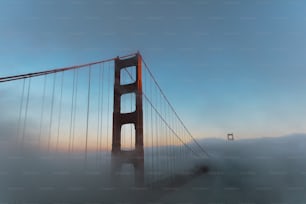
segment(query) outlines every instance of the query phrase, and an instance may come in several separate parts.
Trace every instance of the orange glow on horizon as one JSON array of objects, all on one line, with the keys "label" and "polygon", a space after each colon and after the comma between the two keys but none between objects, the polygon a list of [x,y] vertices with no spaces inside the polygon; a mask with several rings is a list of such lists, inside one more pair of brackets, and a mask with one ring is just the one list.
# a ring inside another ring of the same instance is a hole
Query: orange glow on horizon
[{"label": "orange glow on horizon", "polygon": [[[100,151],[104,152],[111,151],[112,147],[112,138],[103,138],[106,139],[102,141],[101,145],[101,147],[99,143],[97,146],[97,141],[92,140],[88,140],[87,147],[87,151],[90,152],[96,152]],[[157,142],[157,140],[153,140],[153,146],[152,144],[152,140],[150,139],[144,141],[144,148],[158,147],[175,146],[182,146],[184,145],[180,142],[182,141],[174,140],[176,141],[171,141],[171,145],[170,142],[165,140],[165,139],[161,140],[160,138]],[[58,144],[54,141],[50,142],[49,150],[54,152],[58,151],[59,152],[69,152],[69,144],[68,140],[64,140],[66,141],[60,141],[57,146],[56,144]],[[71,143],[70,151],[73,152],[83,152],[86,150],[85,143],[86,145],[84,138],[76,140],[75,140],[73,146]],[[43,141],[40,146],[42,150],[48,150],[48,143],[47,141]],[[129,145],[125,144],[121,144],[121,148],[124,149],[134,149]],[[184,142],[188,144],[189,141]]]}]

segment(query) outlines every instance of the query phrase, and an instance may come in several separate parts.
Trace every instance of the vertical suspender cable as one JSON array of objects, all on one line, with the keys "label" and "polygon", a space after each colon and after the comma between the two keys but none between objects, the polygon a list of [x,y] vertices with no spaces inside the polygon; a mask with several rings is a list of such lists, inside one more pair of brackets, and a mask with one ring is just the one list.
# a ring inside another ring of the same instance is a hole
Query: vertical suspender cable
[{"label": "vertical suspender cable", "polygon": [[46,87],[47,75],[45,75],[44,78],[43,92],[42,101],[41,109],[40,118],[40,126],[38,142],[39,147],[40,147],[42,134],[42,130],[44,115],[44,107],[45,103],[46,91]]},{"label": "vertical suspender cable", "polygon": [[101,89],[101,114],[100,112],[101,119],[100,134],[100,151],[102,150],[103,136],[103,111],[104,101],[103,103],[104,97],[103,98],[104,94],[104,79],[103,81],[104,73],[104,64],[103,62],[102,67],[101,78],[101,82],[100,86],[102,86]]},{"label": "vertical suspender cable", "polygon": [[21,100],[19,101],[21,101],[20,104],[19,110],[18,123],[16,139],[17,143],[19,142],[20,136],[19,137],[20,132],[20,128],[21,118],[23,106],[24,97],[25,85],[25,79],[23,79],[22,86]]},{"label": "vertical suspender cable", "polygon": [[[160,164],[159,166],[160,158],[160,150],[158,134],[158,128],[159,130],[158,123],[158,116],[155,112],[154,116],[155,114],[155,121],[154,119],[155,127],[155,133],[154,137],[156,138],[156,144],[157,148],[156,155],[156,166],[158,179],[160,179]],[[158,96],[157,98],[158,93],[157,95],[157,89],[154,88],[155,92],[154,98],[156,99],[155,101],[155,105],[156,107],[158,103],[157,100]]]},{"label": "vertical suspender cable", "polygon": [[109,64],[108,69],[108,85],[107,92],[108,90],[107,97],[107,108],[108,106],[107,111],[107,136],[106,141],[107,139],[106,143],[107,147],[106,148],[108,152],[109,148],[109,144],[108,146],[109,140],[108,142],[109,138],[109,124],[110,126],[109,121],[110,117],[109,115],[110,109],[109,104],[110,106],[110,95],[109,97],[110,93],[109,94],[110,88],[109,90],[110,86],[110,77],[111,79],[110,72],[111,67]]},{"label": "vertical suspender cable", "polygon": [[[155,179],[155,175],[156,171],[155,173],[154,160],[154,152],[155,154],[154,147],[155,149],[154,142],[154,133],[153,118],[153,107],[151,106],[150,120],[151,126],[150,124],[151,133],[152,149],[152,170],[153,180]],[[151,98],[150,96],[151,100],[153,95],[152,92],[152,85],[150,82],[150,92]]]},{"label": "vertical suspender cable", "polygon": [[72,126],[73,126],[72,130],[72,134],[71,149],[72,153],[74,151],[75,137],[75,132],[76,120],[77,106],[78,92],[78,88],[79,74],[79,70],[76,70],[76,74],[75,87],[74,102],[73,113],[73,121]]},{"label": "vertical suspender cable", "polygon": [[72,90],[71,106],[70,113],[70,123],[69,134],[68,147],[68,151],[71,152],[71,146],[72,130],[73,118],[74,102],[75,86],[75,74],[76,70],[73,70],[73,78],[72,87],[73,85]]},{"label": "vertical suspender cable", "polygon": [[56,151],[58,151],[59,139],[60,133],[61,117],[62,106],[63,90],[64,76],[64,72],[62,72],[61,81],[60,97],[59,111],[58,120],[58,125],[57,138],[56,147]]},{"label": "vertical suspender cable", "polygon": [[50,150],[51,136],[52,129],[53,115],[54,102],[55,88],[56,77],[56,73],[54,74],[53,83],[52,94],[51,109],[50,114],[49,129],[48,145],[48,151]]},{"label": "vertical suspender cable", "polygon": [[210,157],[210,154],[200,145],[187,128],[183,122],[180,118],[175,110],[164,93],[159,85],[156,80],[149,68],[145,62],[143,58],[142,59],[142,60],[145,66],[144,66],[147,70],[151,77],[153,81],[156,85],[160,92],[164,98],[166,102],[167,102],[174,114],[176,116],[180,123],[184,128],[185,129],[189,136],[198,147],[201,151],[203,153],[207,156]]},{"label": "vertical suspender cable", "polygon": [[88,73],[88,89],[87,106],[87,110],[86,127],[86,133],[85,150],[85,161],[87,161],[88,141],[88,130],[89,120],[90,104],[90,97],[91,81],[91,66],[89,66]]},{"label": "vertical suspender cable", "polygon": [[29,97],[31,85],[31,78],[29,78],[28,81],[28,86],[27,95],[26,102],[25,113],[25,117],[23,126],[23,130],[22,143],[22,147],[24,146],[25,138],[26,131],[27,119],[28,109],[29,101]]},{"label": "vertical suspender cable", "polygon": [[102,73],[101,67],[101,63],[98,68],[99,68],[98,81],[98,102],[97,107],[98,105],[97,110],[97,126],[96,143],[96,164],[98,164],[99,154],[100,154],[99,152],[100,136],[99,138],[100,134],[100,125],[101,127],[100,118],[100,110],[101,106],[100,108],[101,100],[101,71]]}]

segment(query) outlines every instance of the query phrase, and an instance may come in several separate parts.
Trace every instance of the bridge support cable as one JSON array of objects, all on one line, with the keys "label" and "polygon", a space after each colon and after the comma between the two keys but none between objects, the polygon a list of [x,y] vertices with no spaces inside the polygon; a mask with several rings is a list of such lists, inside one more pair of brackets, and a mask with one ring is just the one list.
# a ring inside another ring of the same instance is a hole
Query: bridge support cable
[{"label": "bridge support cable", "polygon": [[[76,74],[75,89],[74,100],[73,113],[72,130],[71,147],[71,152],[75,151],[74,150],[75,144],[76,126],[77,111],[78,103],[78,94],[79,90],[78,92],[79,82],[79,78],[81,78],[82,74],[79,74],[80,70],[76,70]],[[84,107],[86,107],[85,105]]]},{"label": "bridge support cable", "polygon": [[[60,68],[53,69],[39,72],[35,72],[31,73],[18,75],[5,77],[0,77],[0,83],[5,82],[13,81],[23,79],[37,77],[45,75],[54,74],[54,73],[68,71],[76,69],[87,68],[85,67],[101,64],[111,62],[112,62],[117,58],[108,58],[110,59],[102,60],[90,63],[78,65],[68,67]],[[130,57],[132,56],[136,56],[134,55],[138,53],[133,53],[120,57],[123,58]]]},{"label": "bridge support cable", "polygon": [[[101,172],[111,164],[110,160],[111,128],[113,124],[112,116],[114,93],[114,67],[116,58],[107,60],[64,68],[14,76],[0,78],[0,83],[8,82],[12,83],[22,82],[22,87],[18,86],[18,96],[20,100],[17,104],[15,120],[18,140],[25,148],[33,149],[30,143],[34,137],[38,143],[39,154],[55,155],[59,158],[64,155],[75,164],[81,159],[86,162],[86,168],[100,168]],[[188,170],[189,166],[184,164],[204,153],[195,139],[182,122],[157,83],[150,70],[145,66],[142,70],[143,84],[140,94],[135,94],[129,84],[137,80],[133,70],[134,66],[123,68],[122,81],[126,84],[121,91],[125,92],[122,98],[122,107],[128,113],[135,111],[134,103],[141,96],[142,100],[143,122],[143,150],[144,156],[142,170],[145,183],[152,186],[159,181],[171,183],[168,178],[175,179],[177,174]],[[139,129],[134,125],[130,118],[124,119],[127,124],[122,126],[122,136],[121,145],[128,150],[132,150],[138,140],[134,136]],[[118,59],[122,60],[139,56],[138,54]]]},{"label": "bridge support cable", "polygon": [[58,147],[60,139],[60,130],[61,124],[62,108],[63,96],[63,92],[64,76],[64,72],[62,72],[61,75],[60,93],[59,109],[58,114],[58,122],[57,127],[58,125],[57,134],[56,147],[56,151],[58,151]]},{"label": "bridge support cable", "polygon": [[[181,163],[183,156],[183,150],[191,152],[193,156],[200,156],[194,146],[190,146],[190,142],[192,138],[188,140],[183,132],[186,132],[176,114],[173,114],[173,107],[169,106],[169,102],[164,100],[164,96],[160,93],[160,89],[156,87],[155,83],[150,83],[152,79],[151,73],[147,73],[145,69],[143,76],[146,80],[143,92],[142,93],[144,100],[144,106],[145,108],[144,117],[151,119],[146,121],[145,128],[150,130],[150,135],[146,134],[145,141],[145,145],[151,146],[151,153],[152,157],[150,167],[152,170],[152,180],[162,180],[167,174],[173,177],[178,170],[183,171]],[[133,75],[127,70],[125,70],[132,80],[133,80]],[[151,84],[147,87],[146,83]],[[146,142],[150,140],[150,143]]]},{"label": "bridge support cable", "polygon": [[91,86],[91,66],[89,66],[88,71],[88,88],[87,103],[87,107],[86,124],[86,130],[85,147],[85,162],[87,161],[88,147],[88,134],[89,120],[90,106],[90,102]]},{"label": "bridge support cable", "polygon": [[70,109],[70,123],[69,130],[68,147],[68,152],[71,152],[72,134],[73,134],[72,130],[73,126],[74,108],[75,98],[74,99],[75,95],[76,78],[76,70],[73,70],[73,74],[72,87],[71,104]]},{"label": "bridge support cable", "polygon": [[172,124],[168,123],[166,120],[153,104],[153,102],[149,99],[147,95],[143,93],[143,95],[144,97],[151,106],[152,110],[154,110],[154,111],[166,125],[172,133],[175,137],[176,136],[179,141],[183,143],[182,144],[186,146],[191,152],[198,156],[196,152],[184,142],[182,138],[180,138],[180,137],[175,130],[175,128],[171,128],[174,126],[172,121]]},{"label": "bridge support cable", "polygon": [[187,132],[189,136],[195,144],[200,150],[202,153],[209,157],[210,157],[210,155],[197,141],[188,129],[179,116],[172,105],[171,104],[161,88],[157,82],[157,81],[146,63],[143,58],[142,59],[144,66],[145,69],[151,77],[153,81],[160,93],[163,97],[166,102],[169,106],[176,117],[180,123],[184,128],[186,132]]},{"label": "bridge support cable", "polygon": [[101,156],[101,160],[103,158],[104,160],[105,156],[103,155],[102,154],[103,135],[103,124],[104,106],[104,77],[104,70],[105,68],[103,63],[102,65],[100,65],[101,74],[99,79],[99,83],[100,81],[99,87],[101,91],[100,106],[100,110],[99,114],[101,119],[101,123],[99,123],[100,126],[99,130],[100,140],[99,147],[99,151]]},{"label": "bridge support cable", "polygon": [[[109,136],[110,138],[109,128],[112,124],[111,125],[111,121],[109,117],[107,117],[107,127],[106,125],[107,130],[105,131],[107,131],[106,142],[106,148],[107,152],[110,150],[109,145]],[[108,89],[109,91],[111,87],[112,88],[111,82],[110,80],[112,77],[110,69],[112,69],[114,68],[109,65],[108,68],[107,79],[108,79],[107,83]],[[110,115],[111,112],[110,111],[111,107],[109,106],[111,106],[110,101],[110,96],[111,95],[107,94],[107,115]]]},{"label": "bridge support cable", "polygon": [[45,75],[43,81],[44,81],[43,84],[43,88],[42,99],[41,97],[42,102],[40,112],[40,126],[39,131],[38,142],[38,146],[39,150],[41,146],[42,130],[44,118],[44,109],[45,105],[46,91],[47,75]]},{"label": "bridge support cable", "polygon": [[[92,63],[64,68],[14,76],[4,77],[0,77],[0,89],[1,93],[5,93],[2,98],[7,107],[2,114],[10,116],[0,121],[2,126],[6,124],[6,120],[11,124],[10,128],[14,130],[13,134],[10,133],[10,141],[14,141],[14,146],[18,146],[21,155],[26,151],[37,151],[37,158],[49,158],[69,152],[67,159],[81,158],[86,151],[88,160],[93,151],[99,155],[99,161],[110,155],[107,150],[109,151],[111,118],[113,81],[112,79],[114,64],[114,59],[104,60],[99,63]],[[90,75],[85,75],[88,71],[92,71]],[[90,77],[90,81],[86,83],[87,77]],[[11,148],[13,153],[14,148]]]},{"label": "bridge support cable", "polygon": [[24,119],[23,127],[22,136],[22,147],[24,147],[26,132],[27,128],[26,130],[27,125],[28,115],[28,111],[30,96],[31,82],[31,78],[29,78],[28,81],[27,93],[26,100],[25,108]]},{"label": "bridge support cable", "polygon": [[22,90],[20,98],[19,112],[18,117],[17,130],[17,136],[16,134],[17,138],[16,140],[17,142],[16,141],[17,145],[19,141],[19,138],[21,138],[20,133],[21,126],[22,114],[24,99],[25,85],[25,83],[26,79],[23,79],[22,82]]},{"label": "bridge support cable", "polygon": [[48,151],[50,151],[50,148],[52,136],[52,132],[53,118],[54,101],[55,93],[56,76],[56,72],[53,76],[53,84],[52,89],[51,108],[50,112],[49,125],[48,142]]},{"label": "bridge support cable", "polygon": [[[156,171],[154,163],[155,161],[154,156],[156,151],[155,148],[156,146],[154,142],[154,131],[155,127],[154,129],[153,116],[153,108],[154,107],[150,106],[150,121],[151,127],[150,125],[151,135],[150,133],[151,141],[152,157],[152,165],[151,169],[152,179],[153,181],[156,177],[155,171]],[[150,83],[150,94],[152,98],[152,86]]]},{"label": "bridge support cable", "polygon": [[100,112],[102,112],[101,107],[101,92],[102,84],[101,86],[102,80],[102,74],[103,68],[102,70],[102,66],[100,63],[99,68],[98,79],[98,93],[97,116],[97,125],[96,146],[96,160],[97,166],[99,163],[100,156],[101,146],[101,124],[104,122],[100,122],[101,118],[102,120]]}]

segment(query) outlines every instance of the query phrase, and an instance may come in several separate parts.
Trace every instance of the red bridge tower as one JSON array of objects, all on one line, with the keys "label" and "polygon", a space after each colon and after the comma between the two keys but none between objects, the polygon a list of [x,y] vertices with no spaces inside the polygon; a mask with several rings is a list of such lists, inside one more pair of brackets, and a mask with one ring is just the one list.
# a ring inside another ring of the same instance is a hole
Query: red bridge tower
[{"label": "red bridge tower", "polygon": [[[135,177],[135,182],[138,186],[144,184],[144,159],[143,136],[143,113],[142,90],[142,63],[141,56],[138,52],[135,56],[123,59],[117,58],[115,60],[115,72],[114,95],[114,101],[113,124],[112,149],[112,166],[113,176],[117,177],[116,173],[121,169],[122,164],[127,163],[134,165]],[[135,130],[135,149],[127,151],[121,149],[121,129],[124,124],[134,124]],[[121,96],[129,93],[135,93],[136,99],[136,107],[135,111],[128,113],[121,113]],[[129,84],[121,84],[120,80],[123,69],[129,68],[127,67],[135,67],[136,78],[135,81]]]}]

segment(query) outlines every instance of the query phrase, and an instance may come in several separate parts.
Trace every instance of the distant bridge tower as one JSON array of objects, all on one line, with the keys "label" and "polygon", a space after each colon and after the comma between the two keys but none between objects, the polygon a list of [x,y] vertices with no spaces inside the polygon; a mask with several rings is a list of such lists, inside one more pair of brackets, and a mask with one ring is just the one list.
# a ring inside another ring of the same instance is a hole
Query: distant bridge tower
[{"label": "distant bridge tower", "polygon": [[[135,184],[139,186],[144,184],[144,159],[143,136],[143,112],[142,89],[142,63],[141,56],[138,52],[135,56],[123,59],[120,59],[118,56],[115,60],[115,72],[114,95],[114,101],[113,124],[112,147],[112,165],[113,178],[116,179],[117,175],[115,175],[121,168],[124,163],[132,164],[134,166]],[[121,149],[121,129],[124,124],[134,124],[135,130],[135,148],[129,151]],[[121,96],[129,93],[135,93],[136,99],[136,107],[135,111],[128,113],[121,113]],[[124,69],[129,67],[135,67],[136,78],[135,81],[129,84],[121,84],[121,80],[120,80],[123,69]]]},{"label": "distant bridge tower", "polygon": [[233,141],[234,139],[234,134],[233,133],[229,133],[227,134],[227,138],[229,141]]}]

